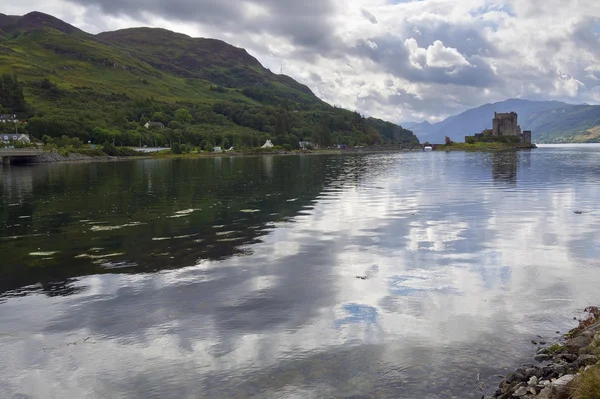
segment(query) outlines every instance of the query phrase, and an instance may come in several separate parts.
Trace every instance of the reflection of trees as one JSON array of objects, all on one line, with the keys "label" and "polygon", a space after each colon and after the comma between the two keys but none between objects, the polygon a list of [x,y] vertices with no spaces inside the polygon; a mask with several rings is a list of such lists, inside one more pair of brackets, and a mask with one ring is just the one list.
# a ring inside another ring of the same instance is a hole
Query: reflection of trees
[{"label": "reflection of trees", "polygon": [[[68,278],[84,275],[109,272],[132,273],[178,268],[196,264],[199,259],[220,260],[249,250],[248,245],[259,241],[272,227],[272,223],[289,219],[311,205],[329,182],[347,181],[342,175],[354,180],[357,170],[365,170],[360,165],[360,157],[340,158],[309,156],[305,157],[232,158],[191,160],[151,160],[128,162],[50,165],[38,167],[31,191],[32,195],[18,197],[22,204],[10,209],[5,206],[0,214],[0,250],[8,259],[0,265],[0,293],[37,283],[59,285]],[[100,226],[118,226],[138,222],[144,224],[107,231],[89,231],[95,221]],[[28,254],[37,251],[59,251],[50,259],[38,259]],[[18,226],[6,228],[26,212],[34,217]],[[76,257],[83,254],[98,256],[111,253],[124,254],[110,258]],[[173,219],[176,212],[194,208],[193,214]],[[99,253],[90,252],[91,248],[103,248]],[[8,240],[7,236],[17,236],[22,238]],[[37,231],[46,233],[36,237]]]},{"label": "reflection of trees", "polygon": [[23,197],[31,194],[33,185],[33,168],[30,166],[17,166],[9,168],[0,169],[0,195],[4,201],[17,200]]},{"label": "reflection of trees", "polygon": [[498,152],[492,154],[492,173],[494,181],[499,182],[516,183],[517,177],[519,158],[519,153],[514,151],[510,151],[508,152]]}]

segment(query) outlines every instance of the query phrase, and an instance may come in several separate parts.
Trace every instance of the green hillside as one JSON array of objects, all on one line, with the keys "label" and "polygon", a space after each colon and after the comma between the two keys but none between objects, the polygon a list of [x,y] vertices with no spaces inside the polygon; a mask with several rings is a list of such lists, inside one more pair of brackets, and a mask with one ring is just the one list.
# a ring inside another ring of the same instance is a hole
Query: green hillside
[{"label": "green hillside", "polygon": [[538,142],[547,143],[562,143],[577,142],[581,143],[592,142],[600,142],[600,106],[590,105],[570,105],[549,111],[531,114],[529,125],[534,132],[538,132],[535,137]]},{"label": "green hillside", "polygon": [[[0,14],[0,74],[11,74],[0,87],[0,112],[14,112],[29,120],[26,130],[35,137],[66,135],[98,143],[112,140],[118,145],[185,143],[196,145],[235,145],[239,147],[257,146],[270,137],[275,144],[296,146],[300,139],[315,141],[321,145],[350,144],[416,143],[418,139],[409,131],[391,123],[363,117],[357,113],[330,106],[319,99],[305,86],[286,76],[272,73],[245,51],[218,40],[195,38],[161,29],[137,28],[91,35],[49,15],[34,12],[21,17]],[[15,97],[14,80],[16,76],[26,107],[9,106]],[[162,122],[166,128],[148,130],[142,126],[148,121]]]}]

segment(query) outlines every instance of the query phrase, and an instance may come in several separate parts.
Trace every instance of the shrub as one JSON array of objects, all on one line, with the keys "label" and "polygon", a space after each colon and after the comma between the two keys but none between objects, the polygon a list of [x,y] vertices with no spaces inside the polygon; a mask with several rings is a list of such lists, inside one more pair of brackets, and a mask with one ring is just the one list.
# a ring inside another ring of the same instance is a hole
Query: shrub
[{"label": "shrub", "polygon": [[174,154],[182,154],[182,151],[180,143],[173,143],[171,148],[171,152]]},{"label": "shrub", "polygon": [[102,149],[104,153],[110,156],[119,156],[119,153],[117,149],[112,143],[106,142],[105,142]]},{"label": "shrub", "polygon": [[282,146],[285,151],[291,152],[292,150],[292,146],[289,144],[285,144]]},{"label": "shrub", "polygon": [[118,155],[122,157],[135,156],[141,155],[141,153],[130,148],[126,147],[118,147],[117,150]]},{"label": "shrub", "polygon": [[468,144],[475,144],[476,140],[477,139],[473,136],[468,136],[465,138],[465,142]]},{"label": "shrub", "polygon": [[104,156],[105,154],[103,151],[97,148],[96,149],[86,148],[81,148],[83,149],[79,149],[77,152],[83,155],[94,157],[97,156]]}]

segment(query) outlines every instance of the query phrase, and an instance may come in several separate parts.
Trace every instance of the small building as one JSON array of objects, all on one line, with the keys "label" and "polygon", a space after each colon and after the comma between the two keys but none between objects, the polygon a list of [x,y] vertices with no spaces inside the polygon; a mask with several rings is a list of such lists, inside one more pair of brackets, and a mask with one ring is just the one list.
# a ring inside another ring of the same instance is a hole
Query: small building
[{"label": "small building", "polygon": [[19,122],[17,117],[16,114],[0,114],[0,123],[17,123]]},{"label": "small building", "polygon": [[273,148],[274,146],[271,141],[271,140],[268,139],[262,147],[263,148]]},{"label": "small building", "polygon": [[217,146],[213,148],[213,151],[216,152],[223,152],[222,148]]},{"label": "small building", "polygon": [[148,122],[143,126],[147,128],[145,129],[154,128],[164,128],[164,127],[163,123],[159,122]]},{"label": "small building", "polygon": [[22,134],[13,133],[9,134],[4,134],[0,137],[2,142],[5,143],[16,142],[16,141],[28,143],[31,143],[30,136],[26,134]]}]

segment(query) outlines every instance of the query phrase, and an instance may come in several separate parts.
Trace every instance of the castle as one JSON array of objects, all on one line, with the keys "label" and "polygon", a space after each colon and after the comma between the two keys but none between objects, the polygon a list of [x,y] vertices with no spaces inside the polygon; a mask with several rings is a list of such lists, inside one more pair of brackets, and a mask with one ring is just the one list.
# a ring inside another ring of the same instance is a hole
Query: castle
[{"label": "castle", "polygon": [[495,112],[492,122],[492,129],[487,129],[480,133],[474,135],[476,141],[489,141],[485,139],[490,136],[497,138],[511,136],[519,138],[521,143],[526,144],[531,144],[531,131],[527,130],[523,132],[518,124],[518,116],[516,112],[504,113],[499,113]]}]

